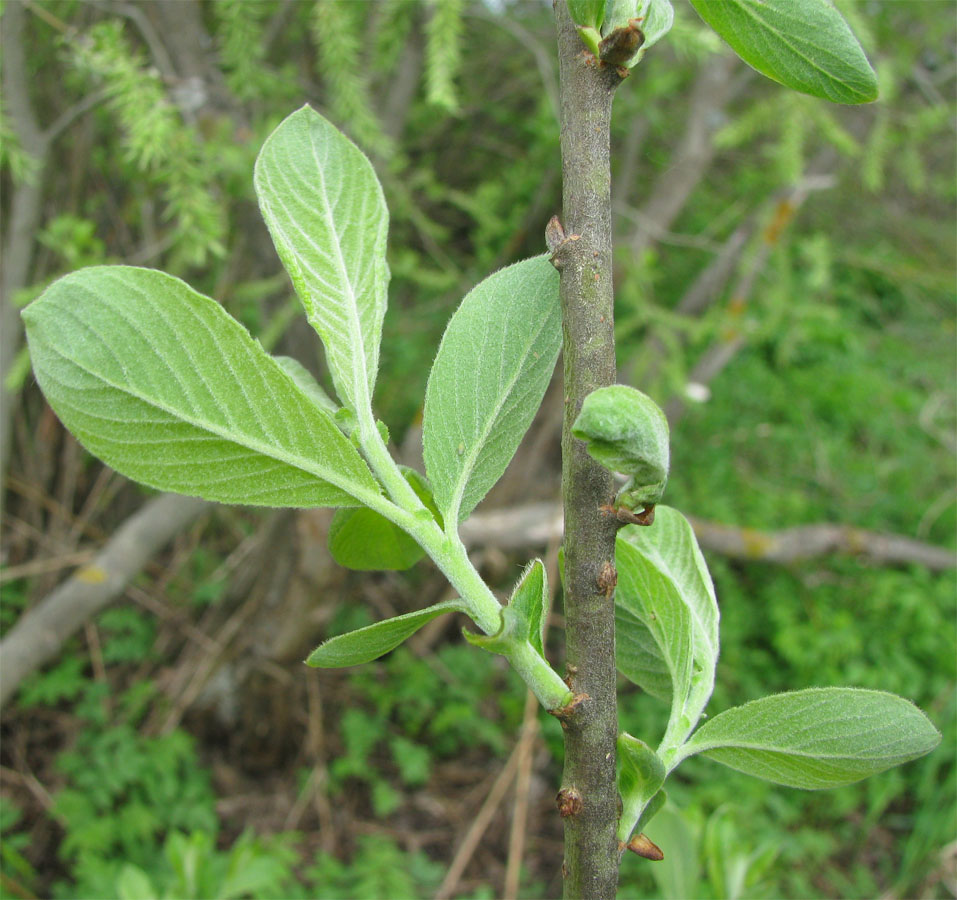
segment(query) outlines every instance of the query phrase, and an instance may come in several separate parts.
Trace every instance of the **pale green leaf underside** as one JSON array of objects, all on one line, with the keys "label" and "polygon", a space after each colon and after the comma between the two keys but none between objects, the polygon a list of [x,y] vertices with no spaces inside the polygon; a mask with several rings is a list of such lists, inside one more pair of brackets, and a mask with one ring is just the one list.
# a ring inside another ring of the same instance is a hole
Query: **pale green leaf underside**
[{"label": "pale green leaf underside", "polygon": [[[627,526],[619,532],[616,545],[616,559],[619,575],[619,586],[615,599],[620,610],[623,606],[642,623],[649,615],[641,613],[641,607],[655,608],[649,597],[678,598],[688,611],[692,635],[693,666],[688,692],[683,700],[685,734],[695,725],[712,692],[719,647],[719,612],[711,578],[690,524],[681,513],[669,507],[658,505],[654,522],[650,527]],[[639,634],[625,637],[625,647],[642,646]],[[645,659],[643,671],[653,665],[653,660]],[[622,655],[619,651],[621,672],[632,678],[621,665]],[[667,627],[661,622],[652,622],[659,629]],[[642,662],[640,658],[631,661],[633,666]],[[645,689],[654,692],[651,685]]]},{"label": "pale green leaf underside", "polygon": [[558,293],[558,274],[545,257],[536,257],[502,269],[482,281],[465,298],[448,325],[429,378],[424,411],[423,440],[426,469],[437,503],[449,528],[465,518],[504,472],[541,402],[561,345],[560,307]]},{"label": "pale green leaf underside", "polygon": [[388,213],[380,184],[367,157],[328,121],[307,106],[288,116],[267,139],[257,159],[254,181],[260,207],[280,257],[305,308],[308,320],[324,342],[329,366],[341,401],[354,410],[368,405],[374,388],[389,276],[386,255]]},{"label": "pale green leaf underside", "polygon": [[300,507],[357,505],[353,492],[377,495],[379,490],[362,458],[325,412],[319,409],[235,319],[214,301],[195,292],[182,281],[159,271],[121,266],[85,268],[55,282],[23,312],[34,370],[46,397],[63,422],[89,451],[123,474],[149,486],[229,503]]},{"label": "pale green leaf underside", "polygon": [[858,104],[876,100],[878,93],[876,76],[845,20],[828,0],[690,0],[697,12],[732,48],[743,60],[763,74],[793,89],[837,103]]},{"label": "pale green leaf underside", "polygon": [[331,416],[335,416],[339,409],[336,403],[329,397],[306,367],[297,360],[291,357],[273,354],[273,358],[280,366],[315,404]]},{"label": "pale green leaf underside", "polygon": [[616,652],[618,668],[627,677],[652,692],[642,681],[645,671],[629,652],[644,639],[643,631],[652,637],[658,654],[665,665],[674,700],[683,706],[691,687],[693,656],[693,637],[690,613],[675,585],[651,566],[634,545],[620,539],[616,546],[616,564],[618,579],[615,601],[621,612],[616,618],[616,624],[638,630],[638,635],[621,634],[622,647]]},{"label": "pale green leaf underside", "polygon": [[543,562],[536,558],[528,566],[523,573],[509,601],[509,605],[519,613],[527,624],[528,641],[540,656],[544,656],[544,632],[548,601],[547,575]]},{"label": "pale green leaf underside", "polygon": [[642,741],[623,731],[617,738],[618,760],[618,787],[622,802],[622,807],[619,822],[618,836],[620,840],[627,841],[650,801],[658,792],[664,782],[667,773],[663,762],[652,749]]},{"label": "pale green leaf underside", "polygon": [[424,609],[379,622],[361,629],[331,638],[318,647],[306,660],[307,664],[314,667],[331,668],[359,665],[376,659],[398,646],[432,619],[448,612],[461,611],[463,607],[459,601],[446,601]]},{"label": "pale green leaf underside", "polygon": [[769,781],[803,789],[824,789],[850,783],[919,757],[931,751],[940,742],[940,734],[923,712],[905,699],[884,692],[849,688],[811,689],[769,696],[721,713],[701,726],[679,753],[681,758],[700,753],[737,770]]}]

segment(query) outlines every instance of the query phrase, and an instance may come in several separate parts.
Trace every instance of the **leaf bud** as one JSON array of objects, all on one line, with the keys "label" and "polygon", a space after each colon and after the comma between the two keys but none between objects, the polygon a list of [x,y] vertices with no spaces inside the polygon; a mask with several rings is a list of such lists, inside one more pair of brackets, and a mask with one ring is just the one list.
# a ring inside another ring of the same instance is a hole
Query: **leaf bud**
[{"label": "leaf bud", "polygon": [[572,429],[573,436],[586,442],[588,454],[607,469],[630,476],[629,480],[619,493],[616,504],[631,509],[656,504],[663,494],[667,480],[670,462],[668,423],[663,411],[650,397],[634,388],[623,385],[613,385],[595,390],[586,397]]}]

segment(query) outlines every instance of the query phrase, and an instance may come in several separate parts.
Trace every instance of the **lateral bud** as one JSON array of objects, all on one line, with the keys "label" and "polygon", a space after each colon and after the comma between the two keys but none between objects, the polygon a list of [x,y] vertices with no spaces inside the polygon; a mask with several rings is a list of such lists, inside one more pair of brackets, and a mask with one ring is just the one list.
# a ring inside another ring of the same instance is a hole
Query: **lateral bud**
[{"label": "lateral bud", "polygon": [[563,264],[560,255],[562,249],[568,242],[580,240],[580,235],[576,234],[568,235],[558,217],[553,215],[546,226],[545,233],[546,245],[551,255],[550,262],[559,270]]},{"label": "lateral bud", "polygon": [[560,790],[556,797],[556,803],[558,807],[559,813],[562,818],[568,818],[577,815],[582,811],[583,805],[583,801],[580,793],[573,787],[567,787]]},{"label": "lateral bud", "polygon": [[654,861],[660,861],[664,859],[664,855],[662,850],[642,833],[637,835],[632,836],[626,846],[628,850],[635,853],[643,858]]},{"label": "lateral bud", "polygon": [[599,42],[599,59],[608,65],[619,67],[626,67],[644,43],[645,36],[639,25],[641,18],[631,18],[627,25],[616,28]]}]

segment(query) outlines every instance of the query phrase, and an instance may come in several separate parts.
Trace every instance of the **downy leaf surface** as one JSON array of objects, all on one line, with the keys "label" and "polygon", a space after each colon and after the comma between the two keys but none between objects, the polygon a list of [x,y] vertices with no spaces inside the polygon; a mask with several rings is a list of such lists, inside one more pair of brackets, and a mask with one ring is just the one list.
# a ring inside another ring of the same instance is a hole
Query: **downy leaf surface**
[{"label": "downy leaf surface", "polygon": [[418,611],[399,616],[329,639],[317,648],[305,661],[312,667],[332,668],[354,666],[374,660],[395,648],[433,619],[445,613],[464,610],[459,601],[446,601]]},{"label": "downy leaf surface", "polygon": [[623,731],[617,738],[618,762],[617,783],[622,802],[618,833],[619,840],[627,842],[651,801],[659,793],[666,776],[666,770],[663,762],[657,754],[641,740]]},{"label": "downy leaf surface", "polygon": [[619,539],[616,546],[616,564],[618,579],[615,597],[616,607],[616,653],[618,669],[628,678],[650,693],[661,695],[659,684],[645,684],[647,660],[634,652],[639,647],[647,647],[646,635],[650,636],[657,652],[655,656],[663,662],[667,676],[673,708],[682,710],[691,687],[693,656],[693,628],[690,612],[674,582],[661,574],[633,544]]},{"label": "downy leaf surface", "polygon": [[923,712],[907,700],[885,692],[850,688],[805,689],[769,696],[720,713],[700,727],[678,753],[681,759],[699,753],[752,776],[783,785],[811,790],[838,787],[923,756],[938,745],[941,735]]},{"label": "downy leaf surface", "polygon": [[280,355],[273,355],[273,358],[280,366],[315,404],[331,416],[335,416],[339,408],[323,389],[309,370],[297,360],[291,357]]},{"label": "downy leaf surface", "polygon": [[792,89],[837,103],[858,104],[875,100],[878,95],[877,77],[850,28],[829,0],[690,0],[699,16],[717,32],[745,62],[766,76]]},{"label": "downy leaf surface", "polygon": [[332,124],[306,105],[286,118],[265,141],[256,163],[254,181],[260,208],[281,259],[306,310],[307,318],[326,346],[327,360],[340,400],[354,410],[368,407],[373,393],[389,279],[386,252],[388,213],[381,187],[368,158]]},{"label": "downy leaf surface", "polygon": [[55,282],[23,312],[34,370],[48,401],[65,425],[88,450],[121,473],[151,487],[223,502],[269,506],[356,506],[358,496],[380,493],[364,461],[331,419],[218,303],[196,292],[178,278],[153,270],[120,266],[84,268]]},{"label": "downy leaf surface", "polygon": [[523,572],[507,604],[501,610],[501,624],[498,632],[491,635],[476,634],[466,630],[464,634],[469,642],[490,652],[508,655],[517,643],[527,642],[538,655],[544,658],[544,629],[548,598],[547,576],[544,565],[541,560],[536,559],[529,563]]},{"label": "downy leaf surface", "polygon": [[[678,511],[666,506],[657,506],[654,525],[648,527],[628,526],[619,531],[616,543],[616,566],[618,570],[618,588],[616,592],[616,620],[621,628],[618,640],[618,665],[623,674],[657,696],[661,696],[660,676],[656,677],[656,661],[645,635],[650,635],[675,684],[681,688],[672,696],[673,714],[668,736],[677,745],[694,728],[712,692],[719,647],[718,623],[719,613],[711,578],[690,524]],[[677,634],[687,628],[690,643],[689,660],[683,658],[686,641]],[[675,682],[675,674],[680,672],[681,682]]]},{"label": "downy leaf surface", "polygon": [[469,292],[448,324],[429,378],[424,409],[423,446],[426,471],[447,527],[453,527],[467,516],[503,473],[537,411],[553,371],[562,340],[557,270],[542,256],[520,262],[492,274]]}]

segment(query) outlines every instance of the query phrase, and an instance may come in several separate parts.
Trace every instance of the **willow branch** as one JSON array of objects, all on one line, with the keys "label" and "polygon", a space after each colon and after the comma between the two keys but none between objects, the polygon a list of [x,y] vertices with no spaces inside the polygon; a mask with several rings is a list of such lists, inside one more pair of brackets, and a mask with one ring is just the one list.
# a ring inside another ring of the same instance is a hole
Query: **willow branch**
[{"label": "willow branch", "polygon": [[563,0],[555,3],[558,37],[564,232],[568,237],[552,257],[562,276],[560,289],[563,319],[564,415],[562,440],[564,516],[566,651],[570,688],[583,699],[561,720],[565,731],[565,761],[560,799],[575,796],[575,803],[559,802],[565,825],[564,897],[612,900],[616,894],[618,866],[615,743],[617,732],[614,600],[598,573],[613,571],[616,524],[600,510],[614,499],[612,476],[592,459],[570,432],[584,399],[592,390],[615,382],[615,353],[613,327],[610,124],[613,93],[621,79],[614,68],[599,64],[584,48]]}]

